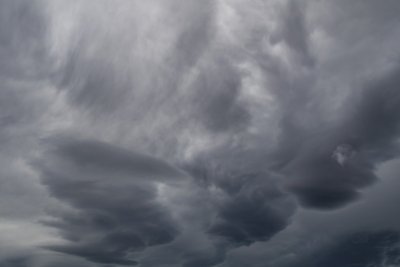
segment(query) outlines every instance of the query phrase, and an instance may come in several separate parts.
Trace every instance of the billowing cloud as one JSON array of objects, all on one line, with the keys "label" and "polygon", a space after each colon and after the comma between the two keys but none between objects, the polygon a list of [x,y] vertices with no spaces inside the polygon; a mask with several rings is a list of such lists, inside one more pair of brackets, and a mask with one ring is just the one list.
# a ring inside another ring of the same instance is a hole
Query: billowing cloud
[{"label": "billowing cloud", "polygon": [[[124,266],[136,265],[145,267],[268,266],[331,266],[356,264],[397,265],[399,220],[396,214],[400,124],[399,5],[397,0],[371,1],[283,0],[222,0],[214,1],[180,0],[116,1],[98,0],[36,0],[32,1],[2,0],[0,6],[0,216],[0,265],[41,267],[54,266]],[[362,244],[352,242],[355,236],[369,240]],[[385,239],[391,243],[382,250]]]},{"label": "billowing cloud", "polygon": [[328,208],[340,206],[356,198],[360,189],[376,180],[374,171],[377,164],[398,155],[398,148],[397,139],[399,135],[399,128],[400,122],[397,116],[399,103],[398,82],[398,74],[396,70],[391,73],[368,84],[366,88],[362,90],[362,96],[358,98],[354,96],[355,100],[348,109],[347,117],[338,125],[338,129],[307,142],[307,146],[301,148],[295,157],[286,167],[291,175],[298,178],[289,185],[290,189],[299,196],[300,202],[306,206],[313,207]]},{"label": "billowing cloud", "polygon": [[83,257],[94,262],[127,265],[135,265],[136,261],[129,259],[130,254],[144,249],[149,246],[153,246],[171,242],[179,231],[172,219],[157,200],[157,188],[155,182],[166,183],[183,178],[183,174],[166,163],[148,156],[137,154],[102,142],[76,140],[72,139],[59,138],[54,141],[55,148],[50,149],[44,157],[35,163],[42,174],[43,183],[48,187],[51,195],[69,204],[74,210],[56,215],[54,220],[45,221],[45,224],[59,229],[63,237],[70,242],[64,244],[47,246],[49,249]]},{"label": "billowing cloud", "polygon": [[210,227],[209,232],[215,235],[223,237],[233,244],[240,245],[248,245],[257,241],[266,241],[278,232],[282,230],[287,226],[289,222],[288,218],[291,214],[291,206],[285,195],[275,187],[271,179],[261,174],[248,174],[229,182],[221,187],[227,192],[227,199],[221,205],[216,222]]}]

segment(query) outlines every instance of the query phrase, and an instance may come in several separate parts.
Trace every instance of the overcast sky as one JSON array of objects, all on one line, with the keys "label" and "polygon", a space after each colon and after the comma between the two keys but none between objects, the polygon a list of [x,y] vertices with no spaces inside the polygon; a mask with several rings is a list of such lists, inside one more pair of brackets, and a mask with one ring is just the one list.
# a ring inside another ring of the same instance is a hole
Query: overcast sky
[{"label": "overcast sky", "polygon": [[244,267],[400,267],[400,0],[15,0],[0,0],[0,267]]}]

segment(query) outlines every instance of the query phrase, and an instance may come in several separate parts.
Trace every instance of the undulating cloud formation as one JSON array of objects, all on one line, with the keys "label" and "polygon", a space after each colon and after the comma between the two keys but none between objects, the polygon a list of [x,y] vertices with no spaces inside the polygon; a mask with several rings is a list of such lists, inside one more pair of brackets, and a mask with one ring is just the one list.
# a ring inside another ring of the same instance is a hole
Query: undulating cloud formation
[{"label": "undulating cloud formation", "polygon": [[400,86],[400,1],[395,0],[99,0],[0,0],[0,267],[212,267],[391,267],[400,266]]}]

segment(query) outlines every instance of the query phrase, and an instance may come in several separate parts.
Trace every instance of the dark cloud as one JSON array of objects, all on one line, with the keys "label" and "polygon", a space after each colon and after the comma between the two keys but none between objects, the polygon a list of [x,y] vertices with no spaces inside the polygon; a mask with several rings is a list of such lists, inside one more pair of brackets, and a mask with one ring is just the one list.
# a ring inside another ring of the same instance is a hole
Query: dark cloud
[{"label": "dark cloud", "polygon": [[88,140],[76,140],[62,137],[60,138],[55,138],[57,145],[51,152],[68,161],[81,167],[87,166],[104,173],[108,172],[126,174],[136,178],[134,179],[157,180],[165,181],[172,180],[177,180],[184,177],[184,173],[162,161],[152,157],[109,145],[98,141]]},{"label": "dark cloud", "polygon": [[[222,149],[203,155],[185,168],[192,176],[196,185],[207,190],[208,201],[212,207],[211,214],[214,214],[203,228],[212,242],[210,245],[214,253],[209,252],[205,253],[189,253],[191,260],[187,260],[184,266],[212,266],[224,262],[228,253],[237,248],[244,246],[249,246],[257,242],[266,242],[288,226],[295,209],[292,199],[279,187],[279,178],[273,174],[266,171],[262,171],[264,166],[255,161],[243,162],[244,155],[236,155],[228,150]],[[252,155],[247,155],[249,160]],[[258,172],[251,171],[258,170]]]},{"label": "dark cloud", "polygon": [[197,113],[201,115],[199,119],[207,129],[217,132],[233,130],[243,130],[249,125],[250,115],[244,104],[239,102],[239,96],[242,86],[239,71],[232,68],[226,60],[221,59],[214,64],[206,65],[207,71],[202,71],[193,86],[199,89],[196,93],[194,101],[199,108]]},{"label": "dark cloud", "polygon": [[11,259],[3,260],[4,261],[0,262],[0,266],[9,267],[24,267],[29,266],[29,261],[25,258],[15,258]]},{"label": "dark cloud", "polygon": [[322,149],[321,153],[317,153],[317,148],[312,148],[312,151],[307,150],[305,152],[298,155],[296,160],[289,165],[290,170],[290,175],[298,179],[289,185],[290,190],[299,196],[301,204],[309,207],[322,208],[332,208],[339,207],[357,198],[358,194],[357,189],[365,186],[373,182],[376,178],[373,172],[373,166],[359,154],[357,154],[350,158],[342,165],[333,157],[334,146]]},{"label": "dark cloud", "polygon": [[227,199],[221,203],[216,221],[209,230],[210,234],[222,237],[234,245],[247,245],[259,241],[265,241],[269,239],[288,225],[291,206],[287,199],[287,196],[277,188],[273,180],[269,178],[267,174],[249,174],[239,177],[230,177],[231,180],[219,182],[219,187],[227,193]]},{"label": "dark cloud", "polygon": [[222,255],[224,254],[222,252],[220,255],[216,256],[210,255],[212,256],[208,255],[202,257],[191,255],[190,254],[189,260],[182,266],[187,267],[192,267],[209,266],[213,266],[218,264],[219,263],[223,262],[224,258]]},{"label": "dark cloud", "polygon": [[400,252],[399,243],[400,239],[399,232],[387,230],[388,231],[370,232],[358,232],[350,234],[337,240],[330,246],[318,250],[307,259],[306,259],[289,266],[326,266],[330,267],[336,266],[351,267],[374,266],[397,266],[400,262]]},{"label": "dark cloud", "polygon": [[[286,167],[295,181],[291,182],[289,186],[290,190],[299,196],[300,203],[307,207],[322,208],[332,208],[339,207],[357,198],[360,189],[374,182],[377,178],[374,172],[376,164],[394,157],[398,154],[398,146],[396,142],[399,135],[399,128],[400,122],[398,117],[399,97],[398,89],[400,85],[398,77],[398,70],[394,70],[392,73],[372,82],[363,90],[363,94],[358,98],[354,95],[354,101],[349,104],[347,116],[339,125],[335,134],[322,132],[312,140],[307,140],[295,157]],[[346,146],[348,151],[342,151]]]},{"label": "dark cloud", "polygon": [[[395,0],[314,1],[270,0],[199,1],[195,0],[99,1],[0,0],[0,217],[0,265],[41,267],[52,266],[94,266],[137,265],[145,267],[268,266],[334,266],[398,264],[398,218],[395,207],[397,182],[387,180],[380,170],[383,165],[399,157],[400,104],[399,41],[399,2]],[[325,231],[327,242],[308,242],[322,236]],[[389,172],[395,178],[399,168],[393,167]]]},{"label": "dark cloud", "polygon": [[162,161],[125,150],[112,145],[95,141],[91,141],[57,138],[53,143],[54,149],[49,151],[43,159],[38,160],[35,164],[42,175],[43,182],[49,190],[52,196],[70,205],[75,211],[58,214],[52,214],[56,218],[44,222],[46,225],[57,228],[63,237],[68,240],[67,244],[45,246],[51,250],[83,257],[93,262],[126,265],[132,265],[138,263],[131,259],[131,254],[152,246],[168,243],[174,239],[179,230],[168,213],[157,200],[157,189],[153,183],[158,176],[159,181],[182,178],[182,174]]},{"label": "dark cloud", "polygon": [[394,155],[399,151],[395,143],[398,136],[400,124],[398,116],[400,97],[399,91],[400,81],[399,75],[400,71],[400,67],[396,66],[396,68],[377,80],[370,82],[360,100],[360,104],[353,107],[353,114],[350,122],[345,125],[349,127],[343,127],[346,135],[354,140],[355,145],[359,146],[367,151],[371,157],[376,160],[383,160]]},{"label": "dark cloud", "polygon": [[44,214],[43,210],[45,206],[51,206],[46,192],[39,184],[36,176],[32,171],[27,162],[36,147],[36,141],[39,134],[43,129],[42,119],[47,115],[49,104],[49,94],[47,79],[51,73],[53,63],[48,54],[48,43],[47,26],[44,10],[40,9],[39,1],[15,1],[1,0],[0,5],[0,144],[1,148],[0,157],[0,213],[1,221],[0,226],[2,234],[0,240],[0,266],[32,266],[28,255],[37,251],[35,246],[46,238],[46,230],[36,224],[36,220]]}]

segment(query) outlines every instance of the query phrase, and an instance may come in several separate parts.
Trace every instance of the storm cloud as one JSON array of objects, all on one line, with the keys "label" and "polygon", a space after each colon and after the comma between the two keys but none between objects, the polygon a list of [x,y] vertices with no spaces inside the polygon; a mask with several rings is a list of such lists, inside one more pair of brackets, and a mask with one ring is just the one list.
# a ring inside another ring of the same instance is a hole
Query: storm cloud
[{"label": "storm cloud", "polygon": [[182,173],[165,163],[156,159],[124,150],[104,143],[92,141],[68,140],[58,138],[55,142],[56,148],[50,150],[47,155],[35,164],[42,174],[43,183],[48,187],[51,195],[69,204],[75,210],[54,214],[55,220],[43,221],[47,225],[59,229],[63,237],[71,243],[67,244],[46,246],[51,250],[81,256],[95,262],[128,265],[135,265],[136,261],[128,259],[129,253],[143,250],[147,247],[171,242],[177,234],[178,230],[169,214],[162,209],[162,203],[157,203],[157,189],[155,181],[166,183],[183,178]]},{"label": "storm cloud", "polygon": [[231,1],[163,0],[135,1],[0,0],[0,233],[0,266],[80,266],[206,267],[267,266],[280,267],[303,266],[398,266],[400,219],[396,210],[399,167],[400,107],[400,18],[400,3],[395,0],[374,1],[280,0]]}]

